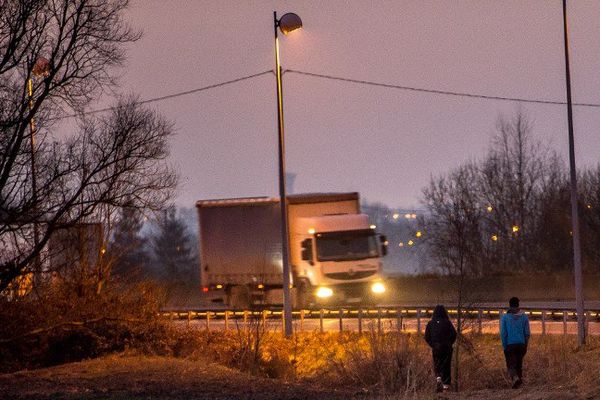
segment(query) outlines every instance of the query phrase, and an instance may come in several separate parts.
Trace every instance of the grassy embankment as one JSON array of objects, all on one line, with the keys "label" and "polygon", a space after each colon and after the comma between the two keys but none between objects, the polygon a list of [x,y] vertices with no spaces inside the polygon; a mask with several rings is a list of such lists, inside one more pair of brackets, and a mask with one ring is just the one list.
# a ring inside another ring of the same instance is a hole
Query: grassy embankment
[{"label": "grassy embankment", "polygon": [[[23,299],[15,302],[4,302],[0,308],[0,371],[7,372],[63,364],[58,378],[43,378],[44,371],[0,376],[0,389],[10,389],[17,398],[35,386],[36,379],[45,383],[48,393],[61,389],[63,380],[69,378],[70,364],[75,372],[80,365],[69,362],[115,354],[139,357],[160,357],[161,362],[152,359],[153,375],[145,375],[137,363],[105,367],[106,382],[113,382],[113,386],[98,384],[105,391],[120,390],[124,397],[99,397],[104,398],[128,398],[127,392],[142,397],[144,385],[174,385],[196,387],[193,380],[200,379],[252,381],[249,377],[257,377],[261,383],[253,386],[254,390],[269,391],[280,383],[322,393],[326,399],[336,393],[346,393],[363,398],[372,396],[426,398],[434,391],[430,352],[420,335],[394,332],[379,334],[372,328],[361,334],[349,332],[333,333],[304,332],[286,340],[279,331],[268,331],[260,321],[254,321],[246,328],[238,326],[226,332],[175,328],[169,321],[156,319],[160,296],[151,288],[143,286],[136,290],[122,291],[106,291],[99,295],[93,292],[53,289],[44,295],[43,301]],[[592,337],[584,348],[577,348],[574,337],[552,336],[534,336],[531,341],[525,364],[525,393],[542,391],[568,393],[600,399],[600,384],[596,373],[600,368],[600,338]],[[498,393],[508,386],[504,373],[504,362],[500,344],[496,336],[474,334],[461,338],[458,381],[461,392],[482,398],[494,398],[490,393]],[[169,367],[193,368],[196,375],[183,375],[176,380],[162,379],[160,369],[165,368],[164,376],[169,376]],[[96,393],[91,380],[70,379],[81,393]],[[137,368],[135,374],[122,372],[128,368]],[[221,372],[213,377],[211,365]],[[223,393],[234,390],[223,386]],[[220,386],[216,383],[212,388],[218,391]]]},{"label": "grassy embankment", "polygon": [[[299,398],[306,396],[323,398],[372,399],[411,398],[419,399],[434,398],[430,353],[421,336],[395,333],[378,334],[373,331],[360,335],[356,333],[304,333],[287,340],[279,333],[265,331],[257,322],[248,330],[241,329],[227,332],[210,332],[193,330],[173,331],[142,348],[128,350],[119,357],[112,356],[91,362],[66,365],[54,369],[0,376],[0,389],[5,388],[17,398],[24,394],[43,394],[32,389],[32,385],[43,384],[44,393],[60,394],[67,390],[81,396],[63,398],[96,398],[100,392],[102,398],[188,398],[192,393],[198,398]],[[577,349],[573,337],[533,337],[525,361],[525,385],[523,389],[511,390],[504,374],[504,361],[498,339],[487,334],[464,337],[460,344],[459,383],[462,398],[516,398],[531,399],[598,398],[600,394],[597,372],[600,367],[600,340],[593,337],[585,348]]]}]

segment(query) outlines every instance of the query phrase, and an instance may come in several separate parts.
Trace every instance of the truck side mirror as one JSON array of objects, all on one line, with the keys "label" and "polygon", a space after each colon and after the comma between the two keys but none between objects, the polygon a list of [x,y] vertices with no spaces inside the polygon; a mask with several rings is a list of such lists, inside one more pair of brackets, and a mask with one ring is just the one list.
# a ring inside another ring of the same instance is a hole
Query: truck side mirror
[{"label": "truck side mirror", "polygon": [[312,251],[312,239],[308,238],[310,239],[306,239],[301,242],[301,256],[302,260],[307,261],[308,261],[310,265],[314,265]]},{"label": "truck side mirror", "polygon": [[381,248],[381,252],[382,256],[386,256],[388,253],[388,241],[387,236],[381,234],[380,236],[379,234]]}]

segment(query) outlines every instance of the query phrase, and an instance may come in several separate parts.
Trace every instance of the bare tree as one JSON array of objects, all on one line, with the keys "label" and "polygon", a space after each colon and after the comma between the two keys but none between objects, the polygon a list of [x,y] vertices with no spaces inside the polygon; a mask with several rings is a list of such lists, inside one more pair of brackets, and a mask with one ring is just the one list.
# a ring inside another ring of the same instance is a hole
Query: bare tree
[{"label": "bare tree", "polygon": [[583,172],[579,180],[581,183],[580,187],[582,192],[580,198],[582,202],[581,207],[583,208],[581,212],[583,224],[583,243],[584,255],[586,259],[586,266],[589,271],[597,273],[600,269],[600,164],[595,167]]},{"label": "bare tree", "polygon": [[475,163],[468,163],[452,171],[448,176],[434,179],[424,191],[424,204],[430,213],[418,220],[425,233],[425,242],[431,258],[447,275],[446,284],[456,302],[458,344],[455,351],[454,364],[455,385],[458,391],[460,367],[459,366],[461,346],[465,347],[466,342],[463,335],[465,318],[463,310],[467,305],[472,307],[478,295],[473,278],[483,274],[485,265],[482,238],[482,230],[484,219],[480,203],[479,191],[476,185],[480,172]]},{"label": "bare tree", "polygon": [[420,224],[423,228],[430,255],[444,272],[451,275],[459,275],[465,273],[476,275],[481,273],[481,264],[478,258],[481,253],[481,229],[483,218],[483,211],[480,206],[479,193],[476,184],[479,173],[477,166],[473,162],[462,166],[451,172],[448,177],[440,177],[432,180],[429,186],[423,190],[424,204],[429,212],[427,218],[420,219]]},{"label": "bare tree", "polygon": [[[55,231],[91,219],[98,220],[107,208],[124,206],[126,199],[138,207],[162,208],[175,183],[175,176],[165,163],[168,152],[167,141],[172,131],[171,125],[155,113],[142,108],[132,99],[120,99],[110,114],[96,118],[79,118],[79,132],[59,141],[51,138],[57,119],[83,111],[90,102],[113,90],[115,83],[113,68],[122,64],[124,57],[124,45],[140,37],[123,21],[123,12],[129,1],[123,0],[0,0],[0,175],[0,291],[6,289],[12,281],[29,271]],[[41,59],[44,66],[43,76],[39,74]]]},{"label": "bare tree", "polygon": [[535,233],[541,220],[541,199],[554,181],[559,178],[561,165],[560,160],[550,148],[531,138],[532,125],[523,111],[519,109],[512,118],[499,116],[497,127],[497,132],[487,156],[481,166],[481,178],[479,183],[482,200],[481,207],[486,209],[487,230],[486,235],[494,240],[486,242],[493,257],[493,263],[503,269],[508,265],[516,266],[518,271],[532,264],[537,255],[530,246],[534,241]]}]

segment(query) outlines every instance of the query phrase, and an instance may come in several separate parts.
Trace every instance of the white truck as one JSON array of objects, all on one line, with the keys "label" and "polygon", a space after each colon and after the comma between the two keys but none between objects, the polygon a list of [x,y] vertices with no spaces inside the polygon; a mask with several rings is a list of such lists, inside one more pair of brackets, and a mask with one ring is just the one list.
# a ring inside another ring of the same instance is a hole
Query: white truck
[{"label": "white truck", "polygon": [[[378,234],[375,226],[370,224],[367,215],[360,214],[359,193],[320,193],[288,195],[289,242],[293,306],[299,308],[336,303],[376,303],[382,301],[386,291],[382,273],[382,257],[387,254],[387,241],[384,235]],[[278,198],[257,197],[198,201],[196,205],[199,219],[201,284],[203,292],[223,293],[222,301],[232,308],[240,309],[260,304],[282,304],[282,253],[280,225],[280,204]]]}]

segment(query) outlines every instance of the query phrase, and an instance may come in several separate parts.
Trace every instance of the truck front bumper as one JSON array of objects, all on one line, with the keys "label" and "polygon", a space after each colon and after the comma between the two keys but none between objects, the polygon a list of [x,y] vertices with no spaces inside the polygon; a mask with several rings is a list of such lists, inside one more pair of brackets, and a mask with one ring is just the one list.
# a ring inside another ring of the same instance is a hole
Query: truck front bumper
[{"label": "truck front bumper", "polygon": [[376,281],[372,281],[349,283],[335,285],[321,286],[317,287],[315,291],[315,299],[317,304],[324,305],[333,305],[344,304],[360,306],[362,304],[376,304],[385,302],[388,297],[388,292],[386,283],[381,279]]}]

